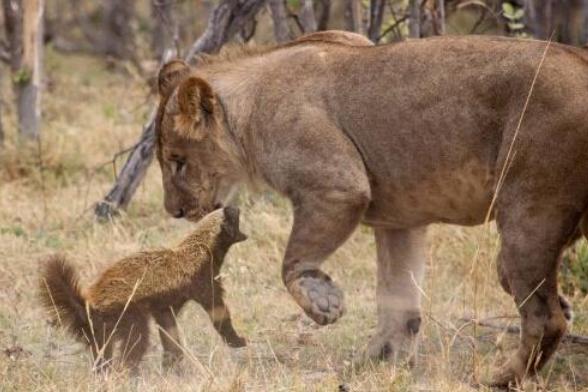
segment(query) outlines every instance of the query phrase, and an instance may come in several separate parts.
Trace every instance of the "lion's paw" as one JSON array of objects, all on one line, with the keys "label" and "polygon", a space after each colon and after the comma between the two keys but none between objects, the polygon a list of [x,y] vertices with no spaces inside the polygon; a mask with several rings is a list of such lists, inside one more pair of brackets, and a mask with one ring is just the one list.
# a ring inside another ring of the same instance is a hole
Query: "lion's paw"
[{"label": "lion's paw", "polygon": [[292,281],[288,286],[289,291],[296,301],[310,318],[320,325],[325,325],[333,323],[339,319],[345,312],[343,292],[331,281],[329,276],[319,271],[308,271]]}]

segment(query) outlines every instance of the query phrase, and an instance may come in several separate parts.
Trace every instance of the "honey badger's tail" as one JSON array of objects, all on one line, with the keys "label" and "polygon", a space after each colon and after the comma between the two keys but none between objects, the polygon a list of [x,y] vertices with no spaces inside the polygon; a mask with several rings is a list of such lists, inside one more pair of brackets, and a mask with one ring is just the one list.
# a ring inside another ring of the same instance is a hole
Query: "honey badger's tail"
[{"label": "honey badger's tail", "polygon": [[66,329],[77,338],[83,341],[88,342],[92,335],[92,331],[85,305],[85,301],[78,283],[78,277],[76,272],[72,265],[68,263],[64,257],[60,255],[53,255],[46,261],[40,280],[40,288],[41,302],[50,314],[53,321]]}]

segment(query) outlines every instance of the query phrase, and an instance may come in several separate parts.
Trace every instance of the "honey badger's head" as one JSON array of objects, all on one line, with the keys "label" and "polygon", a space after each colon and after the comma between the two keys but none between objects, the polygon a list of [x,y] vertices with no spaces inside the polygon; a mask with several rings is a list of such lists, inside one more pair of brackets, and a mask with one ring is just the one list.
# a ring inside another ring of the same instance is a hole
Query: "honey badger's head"
[{"label": "honey badger's head", "polygon": [[239,220],[240,222],[240,210],[235,207],[228,206],[222,209],[223,215],[223,222],[221,226],[221,236],[225,236],[230,243],[235,243],[243,241],[247,239],[246,235],[240,231]]},{"label": "honey badger's head", "polygon": [[189,247],[194,249],[206,246],[210,251],[215,252],[221,251],[223,255],[231,245],[245,240],[248,237],[240,231],[239,222],[240,210],[235,207],[223,207],[215,210],[207,214],[197,222],[193,232],[178,246],[181,248]]}]

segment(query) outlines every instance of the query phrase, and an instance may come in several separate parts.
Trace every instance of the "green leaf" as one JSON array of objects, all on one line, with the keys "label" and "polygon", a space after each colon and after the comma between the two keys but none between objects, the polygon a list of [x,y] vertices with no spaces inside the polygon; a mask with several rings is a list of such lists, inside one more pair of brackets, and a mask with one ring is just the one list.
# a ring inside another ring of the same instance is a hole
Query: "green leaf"
[{"label": "green leaf", "polygon": [[22,85],[26,84],[31,80],[32,74],[27,68],[23,67],[12,74],[13,83]]},{"label": "green leaf", "polygon": [[525,25],[521,23],[508,23],[508,26],[510,30],[521,30],[525,28]]},{"label": "green leaf", "polygon": [[509,17],[506,15],[513,16],[515,11],[513,5],[510,3],[505,2],[502,5],[503,12],[506,17]]},{"label": "green leaf", "polygon": [[524,14],[524,9],[520,8],[515,11],[513,16],[514,16],[515,19],[521,19],[523,18],[525,13]]}]

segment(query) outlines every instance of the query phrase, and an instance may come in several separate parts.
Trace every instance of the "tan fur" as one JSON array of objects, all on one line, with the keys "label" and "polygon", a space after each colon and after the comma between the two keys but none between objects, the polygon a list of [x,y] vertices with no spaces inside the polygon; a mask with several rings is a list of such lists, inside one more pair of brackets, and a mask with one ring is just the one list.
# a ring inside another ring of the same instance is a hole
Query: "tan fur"
[{"label": "tan fur", "polygon": [[228,310],[223,300],[223,288],[218,274],[226,253],[231,245],[245,238],[238,228],[238,209],[215,210],[207,215],[196,225],[194,232],[173,249],[164,249],[138,253],[121,259],[107,268],[95,282],[85,290],[80,289],[77,276],[72,266],[62,256],[53,256],[47,261],[41,281],[41,295],[44,305],[50,312],[54,321],[66,326],[72,334],[89,344],[99,367],[110,364],[113,343],[120,341],[121,357],[127,366],[135,369],[148,347],[148,317],[153,316],[161,329],[160,335],[164,349],[164,366],[170,366],[182,357],[181,344],[174,318],[190,298],[201,304],[208,313],[215,328],[227,343],[233,347],[243,346],[245,342],[233,329]]},{"label": "tan fur", "polygon": [[[201,66],[184,72],[203,81],[213,92],[218,106],[206,116],[216,124],[200,141],[187,141],[172,123],[180,105],[177,88],[168,95],[162,95],[157,126],[158,158],[162,169],[166,209],[175,216],[194,219],[222,202],[234,184],[245,181],[265,183],[288,197],[294,206],[294,222],[283,265],[283,281],[296,301],[312,319],[321,324],[334,323],[344,312],[343,293],[319,266],[363,222],[376,228],[378,255],[378,332],[367,348],[369,357],[395,358],[405,349],[413,353],[420,320],[420,280],[424,266],[425,226],[437,222],[467,225],[482,224],[486,218],[496,219],[503,243],[497,263],[501,282],[520,308],[523,330],[519,350],[495,377],[494,384],[504,385],[540,368],[551,357],[566,329],[566,320],[557,289],[557,269],[561,253],[588,210],[588,124],[585,105],[588,101],[588,55],[582,50],[551,43],[536,82],[523,120],[518,127],[525,101],[548,43],[540,41],[471,36],[431,38],[375,47],[309,39],[263,50],[211,58]],[[172,170],[178,158],[186,164],[183,172]],[[528,371],[528,362],[537,365]]]}]

